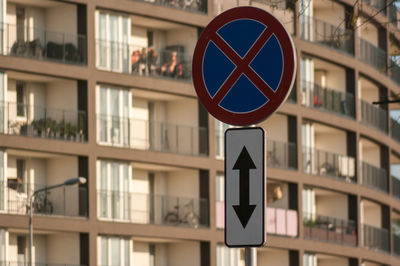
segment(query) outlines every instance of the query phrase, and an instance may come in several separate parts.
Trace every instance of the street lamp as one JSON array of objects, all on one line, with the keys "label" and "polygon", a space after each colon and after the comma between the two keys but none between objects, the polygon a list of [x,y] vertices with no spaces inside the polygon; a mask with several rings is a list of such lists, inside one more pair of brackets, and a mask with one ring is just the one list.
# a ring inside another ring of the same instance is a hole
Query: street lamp
[{"label": "street lamp", "polygon": [[33,237],[33,226],[32,221],[33,217],[32,202],[33,197],[37,195],[38,193],[60,187],[73,185],[76,184],[85,184],[87,181],[85,177],[76,177],[78,178],[74,178],[66,180],[65,182],[47,187],[42,188],[34,191],[32,195],[30,196],[29,205],[29,231],[30,239],[29,256],[30,266],[33,266],[32,261],[33,261],[32,257]]}]

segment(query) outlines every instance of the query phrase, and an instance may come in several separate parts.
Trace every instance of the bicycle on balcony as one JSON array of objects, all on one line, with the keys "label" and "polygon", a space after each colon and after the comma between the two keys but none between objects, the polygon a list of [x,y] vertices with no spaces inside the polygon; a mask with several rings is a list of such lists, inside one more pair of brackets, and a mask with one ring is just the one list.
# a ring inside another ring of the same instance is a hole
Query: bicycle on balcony
[{"label": "bicycle on balcony", "polygon": [[186,204],[182,206],[180,206],[178,202],[178,204],[174,206],[174,210],[170,211],[165,215],[164,220],[167,224],[178,225],[187,225],[190,227],[194,228],[198,228],[199,224],[199,217],[194,211],[194,200],[192,199]]}]

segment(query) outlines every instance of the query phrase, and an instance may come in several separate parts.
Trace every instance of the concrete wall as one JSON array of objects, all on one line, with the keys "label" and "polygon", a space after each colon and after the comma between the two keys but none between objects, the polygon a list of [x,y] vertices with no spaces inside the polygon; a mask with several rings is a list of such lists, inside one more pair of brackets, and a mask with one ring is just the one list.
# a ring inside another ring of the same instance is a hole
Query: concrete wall
[{"label": "concrete wall", "polygon": [[[313,14],[314,17],[320,20],[328,23],[335,26],[340,24],[343,20],[345,15],[345,11],[343,6],[334,2],[329,1],[325,0],[316,0],[318,1],[314,1]],[[319,8],[314,6],[318,5],[314,3],[319,2],[325,4],[323,5],[328,5],[327,7]],[[331,12],[334,8],[335,12]],[[344,29],[344,25],[340,27]]]},{"label": "concrete wall", "polygon": [[64,233],[59,233],[55,234],[49,234],[47,237],[47,262],[52,263],[78,265],[80,264],[80,238],[78,233],[73,233],[75,234],[69,233],[70,234]]},{"label": "concrete wall", "polygon": [[346,131],[334,130],[332,128],[332,131],[319,133],[316,129],[315,134],[315,147],[320,150],[327,151],[333,153],[346,155],[347,153]]},{"label": "concrete wall", "polygon": [[367,41],[376,47],[378,47],[378,28],[374,25],[370,23],[369,22],[365,23],[364,22],[366,18],[364,17],[362,17],[358,19],[357,23],[360,25],[361,25],[358,31],[358,36],[363,39]]},{"label": "concrete wall", "polygon": [[362,262],[362,266],[381,266],[383,265],[376,263],[372,262],[368,262],[364,261],[366,262]]},{"label": "concrete wall", "polygon": [[[316,195],[316,211],[318,215],[328,216],[337,218],[339,219],[348,220],[348,203],[347,196],[343,194],[336,194],[334,195],[322,195],[320,196]],[[340,208],[337,207],[340,206]]]},{"label": "concrete wall", "polygon": [[149,122],[150,116],[149,118],[148,100],[142,98],[134,97],[132,100],[132,115],[133,121],[135,128],[132,132],[132,144],[134,148],[141,149],[148,149],[149,145]]},{"label": "concrete wall", "polygon": [[77,6],[68,4],[61,4],[54,7],[47,8],[45,15],[46,27],[49,32],[47,35],[47,40],[55,42],[60,44],[63,43],[71,43],[77,46],[78,40],[76,36],[77,32]]},{"label": "concrete wall", "polygon": [[287,142],[288,140],[288,117],[285,115],[278,114],[274,114],[266,120],[261,123],[259,125],[265,129],[266,137],[267,140],[274,140],[283,142]]},{"label": "concrete wall", "polygon": [[150,265],[150,258],[149,243],[145,242],[140,242],[134,241],[133,246],[133,265],[148,266],[152,266],[154,265]]},{"label": "concrete wall", "polygon": [[184,47],[185,59],[191,61],[191,57],[194,51],[195,46],[197,42],[197,30],[196,28],[184,27],[180,27],[178,30],[174,29],[168,30],[166,33],[166,44],[167,46],[178,45],[183,45]]},{"label": "concrete wall", "polygon": [[361,223],[365,224],[379,228],[381,228],[382,223],[381,220],[381,206],[378,204],[368,201],[363,200],[362,202],[361,200],[361,215],[360,213],[361,219]]},{"label": "concrete wall", "polygon": [[260,249],[257,253],[257,263],[260,265],[274,265],[285,266],[289,266],[289,252],[288,250],[270,249],[264,250],[266,249]]},{"label": "concrete wall", "polygon": [[317,265],[320,266],[348,266],[349,264],[348,258],[333,257],[327,258],[318,258],[317,256]]},{"label": "concrete wall", "polygon": [[378,145],[372,142],[366,140],[360,139],[359,143],[360,155],[360,160],[368,163],[376,167],[380,167],[381,163],[380,154],[380,149]]},{"label": "concrete wall", "polygon": [[140,49],[145,48],[148,46],[147,33],[147,29],[144,27],[134,25],[134,20],[133,23],[131,26],[131,42],[133,50],[142,50]]},{"label": "concrete wall", "polygon": [[199,174],[197,170],[182,170],[180,171],[173,171],[168,173],[168,181],[167,185],[168,195],[182,197],[190,197],[199,198]]},{"label": "concrete wall", "polygon": [[359,97],[365,101],[370,102],[371,104],[371,102],[379,100],[379,88],[373,83],[365,79],[359,79],[358,84]]},{"label": "concrete wall", "polygon": [[[140,169],[135,169],[135,167],[132,171],[132,190],[131,209],[132,211],[131,216],[135,222],[144,223],[149,223],[149,213],[150,207],[149,196],[150,190],[149,186],[148,171]],[[142,264],[137,264],[140,265]]]},{"label": "concrete wall", "polygon": [[[34,234],[33,242],[33,246],[32,253],[33,261],[39,263],[47,263],[48,249],[47,236],[45,235]],[[7,261],[14,262],[18,262],[18,257],[17,236],[25,236],[25,247],[26,245],[25,254],[25,261],[28,262],[29,260],[29,235],[11,233],[9,235],[8,256]]]},{"label": "concrete wall", "polygon": [[179,266],[188,266],[186,265],[195,266],[200,266],[200,242],[185,242],[181,243],[174,243],[168,244],[168,265]]},{"label": "concrete wall", "polygon": [[52,108],[62,109],[69,110],[78,110],[77,95],[77,81],[71,81],[65,80],[67,81],[60,81],[48,83],[46,85],[46,106]]}]

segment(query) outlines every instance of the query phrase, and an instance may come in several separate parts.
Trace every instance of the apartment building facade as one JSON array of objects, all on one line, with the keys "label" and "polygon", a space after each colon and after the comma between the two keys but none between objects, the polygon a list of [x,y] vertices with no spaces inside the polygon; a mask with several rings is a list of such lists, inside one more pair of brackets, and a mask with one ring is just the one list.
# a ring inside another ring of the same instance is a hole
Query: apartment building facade
[{"label": "apartment building facade", "polygon": [[258,265],[316,266],[337,265],[353,266],[400,265],[400,104],[371,104],[386,99],[395,99],[400,91],[400,36],[399,11],[391,0],[336,1],[330,0],[273,1],[265,0],[0,0],[0,265],[29,265],[29,202],[34,192],[79,176],[86,178],[88,183],[46,190],[33,197],[33,265],[69,265],[212,266],[243,265],[243,250],[225,248],[223,234],[224,218],[223,133],[229,126],[214,119],[199,103],[191,81],[191,61],[196,42],[203,28],[218,14],[234,6],[249,5],[269,11],[280,19],[293,38],[296,48],[298,66],[295,85],[290,96],[275,114],[259,125],[267,131],[267,246],[257,249]]}]

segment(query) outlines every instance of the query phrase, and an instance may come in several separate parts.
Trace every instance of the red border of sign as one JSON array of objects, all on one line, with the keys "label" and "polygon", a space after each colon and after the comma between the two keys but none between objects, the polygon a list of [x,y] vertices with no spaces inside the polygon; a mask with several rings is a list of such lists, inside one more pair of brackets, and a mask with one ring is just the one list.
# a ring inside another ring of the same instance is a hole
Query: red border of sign
[{"label": "red border of sign", "polygon": [[[290,35],[279,21],[272,15],[261,9],[253,7],[238,7],[226,11],[217,16],[210,22],[201,35],[196,45],[193,57],[192,72],[193,81],[196,92],[201,102],[208,111],[212,115],[219,120],[228,124],[241,126],[255,124],[262,121],[275,112],[278,107],[282,104],[291,91],[295,77],[296,63],[295,48]],[[267,26],[267,30],[272,30],[281,45],[283,57],[283,72],[280,84],[276,91],[275,98],[269,100],[265,105],[260,108],[248,113],[234,113],[226,110],[213,102],[206,88],[203,77],[203,60],[204,54],[212,34],[214,34],[223,26],[228,23],[238,19],[253,19]]]}]

